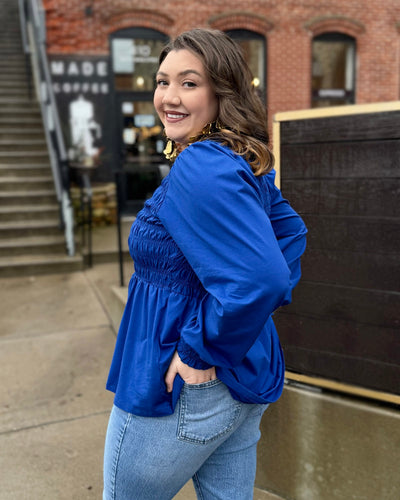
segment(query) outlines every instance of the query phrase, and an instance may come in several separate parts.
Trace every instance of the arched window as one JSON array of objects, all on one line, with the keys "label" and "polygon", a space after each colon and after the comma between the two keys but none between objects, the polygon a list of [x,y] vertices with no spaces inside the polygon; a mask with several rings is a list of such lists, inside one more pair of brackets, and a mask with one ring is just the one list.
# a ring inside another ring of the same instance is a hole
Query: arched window
[{"label": "arched window", "polygon": [[152,29],[138,28],[126,28],[113,33],[110,38],[115,90],[120,91],[130,91],[145,92],[154,90],[154,84],[155,74],[158,68],[158,57],[161,50],[167,39],[165,35]]},{"label": "arched window", "polygon": [[253,75],[253,84],[257,89],[262,100],[266,101],[266,42],[265,37],[253,31],[241,29],[232,29],[225,32],[242,47],[247,62]]},{"label": "arched window", "polygon": [[337,32],[329,32],[314,37],[312,44],[312,107],[320,107],[342,105],[355,103],[355,75],[356,53],[356,42],[353,37]]}]

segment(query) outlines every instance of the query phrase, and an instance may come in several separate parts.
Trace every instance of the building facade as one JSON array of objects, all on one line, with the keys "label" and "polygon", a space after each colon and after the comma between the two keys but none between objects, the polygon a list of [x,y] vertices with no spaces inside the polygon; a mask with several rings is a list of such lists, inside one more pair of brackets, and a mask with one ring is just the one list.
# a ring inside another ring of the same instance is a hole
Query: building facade
[{"label": "building facade", "polygon": [[83,151],[86,156],[102,155],[104,165],[99,178],[109,176],[110,164],[128,157],[138,164],[160,161],[163,141],[161,126],[152,109],[153,80],[159,51],[165,41],[185,30],[195,27],[210,27],[226,31],[242,45],[254,74],[254,82],[267,106],[270,121],[276,112],[322,106],[365,103],[398,100],[400,89],[400,2],[396,0],[373,2],[366,0],[233,0],[205,0],[201,2],[172,0],[43,0],[47,29],[47,45],[54,85],[72,157]]}]

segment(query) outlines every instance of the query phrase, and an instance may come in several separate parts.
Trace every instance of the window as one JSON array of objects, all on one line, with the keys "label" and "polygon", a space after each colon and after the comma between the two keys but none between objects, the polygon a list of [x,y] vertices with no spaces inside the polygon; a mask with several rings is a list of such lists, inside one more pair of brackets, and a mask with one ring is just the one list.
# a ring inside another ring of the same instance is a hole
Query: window
[{"label": "window", "polygon": [[158,69],[159,55],[168,38],[165,35],[152,29],[138,28],[126,28],[112,34],[110,40],[112,66],[117,117],[120,128],[118,150],[123,152],[125,161],[132,163],[145,163],[160,162],[163,149],[162,125],[152,103],[155,84],[155,76]]},{"label": "window", "polygon": [[227,34],[240,45],[244,53],[245,58],[253,75],[253,84],[257,89],[262,100],[265,101],[266,95],[266,42],[264,37],[257,33],[247,30],[236,29],[227,31]]},{"label": "window", "polygon": [[114,76],[114,83],[116,91],[153,91],[155,75],[158,68],[158,57],[167,39],[164,35],[153,30],[135,28],[137,29],[128,29],[119,31],[112,36],[111,41],[112,64]]},{"label": "window", "polygon": [[340,33],[331,32],[314,37],[312,45],[312,107],[320,107],[351,104],[355,104],[355,63],[356,43],[354,38]]}]

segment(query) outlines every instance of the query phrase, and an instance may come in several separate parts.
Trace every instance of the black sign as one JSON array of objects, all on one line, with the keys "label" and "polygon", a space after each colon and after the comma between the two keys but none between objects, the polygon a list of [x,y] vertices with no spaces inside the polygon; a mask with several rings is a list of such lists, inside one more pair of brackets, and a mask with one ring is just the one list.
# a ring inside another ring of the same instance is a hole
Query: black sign
[{"label": "black sign", "polygon": [[112,180],[112,146],[113,142],[112,129],[112,124],[114,120],[111,103],[111,84],[109,58],[105,56],[50,55],[49,62],[51,75],[69,159],[72,162],[89,166],[98,166],[95,176],[96,180]]}]

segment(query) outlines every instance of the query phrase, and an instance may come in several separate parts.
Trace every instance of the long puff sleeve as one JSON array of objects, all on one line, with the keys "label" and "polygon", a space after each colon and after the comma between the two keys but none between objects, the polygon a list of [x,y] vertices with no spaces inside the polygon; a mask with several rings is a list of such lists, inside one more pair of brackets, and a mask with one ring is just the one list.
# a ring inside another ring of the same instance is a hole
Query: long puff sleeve
[{"label": "long puff sleeve", "polygon": [[[291,290],[297,285],[301,277],[300,256],[304,253],[306,246],[306,239],[307,229],[302,219],[290,205],[286,199],[282,197],[281,191],[274,185],[275,172],[268,174],[270,180],[271,206],[269,217],[272,227],[280,248],[291,272]],[[285,300],[283,306],[291,302],[291,293]]]},{"label": "long puff sleeve", "polygon": [[196,368],[205,368],[210,365],[228,368],[238,366],[254,343],[272,312],[286,302],[292,286],[290,270],[274,233],[274,229],[264,207],[260,190],[261,186],[245,160],[224,147],[212,142],[206,141],[190,145],[180,154],[171,170],[168,191],[158,214],[162,223],[181,250],[207,292],[199,304],[197,316],[182,326],[177,350],[183,361]]}]

